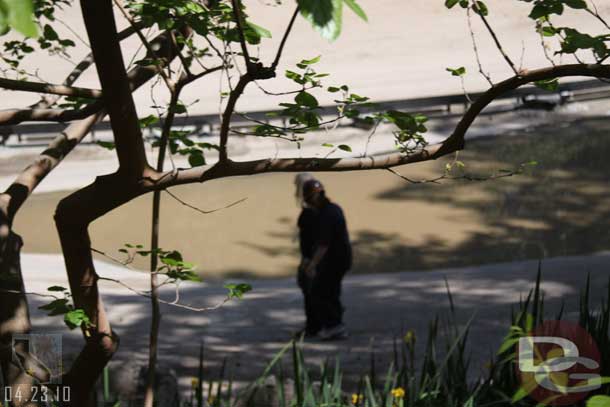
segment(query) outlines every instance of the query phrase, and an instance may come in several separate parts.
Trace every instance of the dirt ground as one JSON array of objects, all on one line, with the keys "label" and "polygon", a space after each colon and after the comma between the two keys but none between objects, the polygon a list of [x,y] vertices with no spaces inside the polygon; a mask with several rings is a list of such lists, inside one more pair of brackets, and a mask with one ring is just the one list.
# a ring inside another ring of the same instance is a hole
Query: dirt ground
[{"label": "dirt ground", "polygon": [[[330,196],[344,208],[355,250],[354,273],[379,273],[440,268],[590,253],[610,248],[610,212],[609,121],[604,117],[562,122],[507,134],[500,137],[483,137],[470,141],[467,150],[459,155],[468,174],[488,176],[502,169],[514,170],[522,163],[539,162],[520,175],[482,182],[458,180],[413,185],[386,171],[377,171],[319,174]],[[298,261],[295,225],[298,209],[293,196],[292,174],[267,174],[208,182],[204,184],[173,188],[172,192],[188,203],[206,210],[222,207],[245,197],[247,201],[205,216],[180,204],[167,194],[163,195],[161,234],[161,247],[182,251],[186,260],[196,263],[203,278],[291,276]],[[123,243],[148,244],[151,197],[146,195],[110,213],[91,227],[93,247],[116,256]],[[52,217],[55,204],[66,192],[34,194],[22,209],[15,223],[15,230],[24,236],[26,253],[61,253]],[[412,179],[432,178],[442,173],[444,165],[454,158],[396,169]],[[135,263],[145,269],[146,263]]]}]

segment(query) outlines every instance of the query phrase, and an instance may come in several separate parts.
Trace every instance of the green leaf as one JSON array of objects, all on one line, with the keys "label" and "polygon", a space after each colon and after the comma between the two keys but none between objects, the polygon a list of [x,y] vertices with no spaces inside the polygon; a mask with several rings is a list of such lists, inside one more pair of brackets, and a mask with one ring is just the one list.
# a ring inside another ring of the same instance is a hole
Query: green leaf
[{"label": "green leaf", "polygon": [[305,66],[314,64],[319,62],[321,58],[320,54],[319,56],[313,58],[308,60],[305,59],[299,62],[300,65],[305,65]]},{"label": "green leaf", "polygon": [[575,9],[585,9],[587,8],[587,4],[585,0],[563,0],[563,3],[567,5],[569,7]]},{"label": "green leaf", "polygon": [[466,73],[466,68],[462,66],[463,67],[455,68],[446,68],[446,71],[450,72],[453,75],[451,76],[455,76],[460,77],[465,75]]},{"label": "green leaf", "polygon": [[327,40],[334,41],[340,35],[342,27],[342,10],[343,0],[298,0],[302,16],[311,23],[314,28]]},{"label": "green leaf", "polygon": [[57,299],[47,304],[37,307],[42,310],[49,311],[48,315],[50,316],[61,315],[66,313],[70,311],[70,306],[68,303],[68,299],[62,298],[64,299]]},{"label": "green leaf", "polygon": [[64,287],[60,286],[50,286],[52,287],[48,287],[47,290],[53,292],[63,292],[68,290]]},{"label": "green leaf", "polygon": [[322,146],[325,147],[331,148],[335,146],[334,145],[330,143],[323,143]]},{"label": "green leaf", "polygon": [[586,407],[610,407],[610,397],[608,396],[600,395],[596,395],[587,400]]},{"label": "green leaf", "polygon": [[295,98],[295,102],[299,105],[301,106],[305,106],[309,108],[315,108],[319,106],[319,104],[317,100],[314,96],[309,93],[305,91],[301,91]]},{"label": "green leaf", "polygon": [[259,37],[268,38],[272,38],[272,33],[268,30],[260,26],[248,21],[246,23],[252,30],[256,32]]},{"label": "green leaf", "polygon": [[188,158],[189,164],[193,167],[202,166],[206,164],[206,162],[205,158],[200,150],[193,150],[191,154],[190,154]]},{"label": "green leaf", "polygon": [[99,145],[99,146],[109,150],[114,150],[115,148],[115,143],[113,142],[100,141],[96,141],[96,144]]},{"label": "green leaf", "polygon": [[145,117],[139,119],[139,123],[141,128],[143,128],[151,126],[159,121],[159,119],[156,115],[152,115],[152,114]]},{"label": "green leaf", "polygon": [[33,17],[33,4],[32,0],[1,0],[0,8],[4,8],[8,15],[8,25],[14,28],[27,37],[38,37],[38,30]]},{"label": "green leaf", "polygon": [[545,37],[551,37],[557,34],[557,30],[553,27],[549,26],[543,26],[545,27],[541,27],[538,31]]},{"label": "green leaf", "polygon": [[345,4],[358,16],[363,20],[368,23],[368,18],[366,14],[362,8],[357,4],[355,0],[344,0]]},{"label": "green leaf", "polygon": [[485,3],[484,3],[481,1],[476,1],[476,7],[474,7],[475,12],[483,16],[487,16],[489,13],[488,8]]},{"label": "green leaf", "polygon": [[228,298],[234,298],[241,299],[245,293],[250,291],[252,290],[252,286],[248,284],[242,283],[238,283],[240,284],[227,284],[223,286],[230,291],[227,294]]},{"label": "green leaf", "polygon": [[327,88],[327,91],[331,93],[335,93],[339,91],[340,89],[337,87],[331,86]]},{"label": "green leaf", "polygon": [[559,88],[559,83],[558,79],[555,78],[553,79],[538,81],[534,82],[534,85],[539,88],[548,91],[555,91]]},{"label": "green leaf", "polygon": [[352,150],[350,146],[348,145],[343,144],[338,146],[339,149],[347,152],[352,152]]},{"label": "green leaf", "polygon": [[530,394],[529,393],[525,388],[521,387],[514,393],[514,394],[511,399],[512,403],[515,403],[520,400],[528,396]]},{"label": "green leaf", "polygon": [[446,0],[445,2],[445,6],[449,9],[453,8],[459,1],[460,0]]},{"label": "green leaf", "polygon": [[76,309],[72,310],[65,314],[64,321],[69,328],[72,329],[79,327],[83,325],[87,326],[91,323],[89,318],[83,309]]}]

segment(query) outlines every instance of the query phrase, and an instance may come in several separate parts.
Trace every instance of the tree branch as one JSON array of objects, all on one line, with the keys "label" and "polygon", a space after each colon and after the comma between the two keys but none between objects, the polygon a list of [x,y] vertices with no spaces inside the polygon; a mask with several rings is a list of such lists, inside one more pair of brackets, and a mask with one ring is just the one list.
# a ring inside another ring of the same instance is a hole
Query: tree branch
[{"label": "tree branch", "polygon": [[499,96],[531,82],[571,76],[584,76],[610,79],[610,65],[589,64],[572,64],[555,66],[521,73],[495,85],[476,99],[456,126],[452,134],[441,143],[427,146],[411,154],[395,153],[376,156],[332,159],[306,158],[267,159],[241,162],[236,162],[226,159],[212,166],[191,168],[158,175],[155,179],[142,180],[143,193],[151,190],[165,189],[171,186],[206,181],[219,178],[270,172],[290,172],[349,171],[375,169],[385,169],[396,166],[436,159],[453,152],[463,149],[465,144],[464,138],[467,131],[483,109]]},{"label": "tree branch", "polygon": [[512,60],[504,50],[495,32],[480,9],[476,1],[473,1],[472,6],[476,14],[478,14],[491,36],[498,49],[505,60],[516,75],[519,75],[519,72]]},{"label": "tree branch", "polygon": [[140,176],[150,167],[146,158],[144,144],[136,110],[131,91],[120,46],[111,0],[92,1],[82,0],[80,1],[84,21],[92,48],[94,58],[101,86],[104,93],[104,103],[109,116],[115,142],[117,155],[119,162],[119,171],[130,177],[136,178]]},{"label": "tree branch", "polygon": [[77,110],[69,109],[50,109],[46,108],[14,109],[0,111],[0,125],[15,125],[24,122],[42,121],[47,122],[69,122],[83,119],[92,114],[100,110],[103,106],[103,101],[97,101],[87,105],[81,109]]},{"label": "tree branch", "polygon": [[237,27],[240,43],[244,59],[245,59],[246,67],[247,71],[250,72],[251,66],[251,62],[248,51],[247,44],[245,40],[244,30],[243,23],[243,18],[239,4],[240,0],[231,0],[235,20]]},{"label": "tree branch", "polygon": [[277,67],[281,58],[284,48],[293,26],[297,16],[300,10],[299,6],[297,6],[292,16],[284,34],[280,44],[275,58],[271,66],[271,69],[275,70]]},{"label": "tree branch", "polygon": [[244,91],[248,83],[252,80],[248,72],[241,76],[235,88],[231,92],[224,111],[222,118],[220,133],[219,160],[220,162],[228,160],[227,146],[230,127],[231,118],[234,112],[237,101]]},{"label": "tree branch", "polygon": [[9,90],[29,92],[53,94],[55,95],[79,97],[93,99],[97,99],[102,97],[102,93],[100,90],[76,87],[70,86],[49,84],[38,82],[33,82],[7,79],[5,78],[0,78],[0,87]]}]

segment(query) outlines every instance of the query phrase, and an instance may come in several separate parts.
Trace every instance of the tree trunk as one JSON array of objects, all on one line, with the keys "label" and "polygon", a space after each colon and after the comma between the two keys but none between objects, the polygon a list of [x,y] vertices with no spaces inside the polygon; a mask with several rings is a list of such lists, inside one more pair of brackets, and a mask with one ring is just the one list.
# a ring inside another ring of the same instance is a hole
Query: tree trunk
[{"label": "tree trunk", "polygon": [[140,189],[120,173],[97,177],[94,183],[64,198],[58,205],[55,218],[63,252],[70,286],[76,309],[83,309],[91,321],[91,326],[83,328],[85,346],[70,369],[65,375],[63,383],[71,388],[73,398],[71,406],[84,407],[88,405],[90,393],[102,371],[117,349],[119,342],[118,337],[112,330],[99,294],[97,282],[98,278],[93,263],[88,227],[91,222],[103,215],[137,196]]},{"label": "tree trunk", "polygon": [[2,240],[0,250],[0,284],[3,300],[0,309],[0,361],[2,376],[0,392],[0,404],[4,403],[6,394],[21,394],[20,400],[13,400],[14,407],[32,407],[37,404],[26,401],[31,397],[34,378],[26,373],[22,366],[27,365],[29,357],[28,349],[21,345],[13,347],[12,342],[14,334],[28,334],[31,328],[28,307],[20,265],[20,251],[23,244],[21,237],[11,231],[7,238]]}]

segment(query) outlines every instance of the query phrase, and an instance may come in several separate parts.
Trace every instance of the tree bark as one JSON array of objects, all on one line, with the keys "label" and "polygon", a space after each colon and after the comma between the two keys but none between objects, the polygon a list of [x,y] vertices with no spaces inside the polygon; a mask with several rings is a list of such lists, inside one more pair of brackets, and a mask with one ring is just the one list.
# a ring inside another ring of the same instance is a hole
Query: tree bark
[{"label": "tree bark", "polygon": [[[12,247],[13,242],[12,223],[18,211],[32,192],[39,184],[63,159],[88,133],[92,126],[104,117],[106,113],[102,103],[97,102],[89,106],[95,114],[72,124],[60,135],[37,157],[35,161],[23,170],[12,184],[4,193],[0,194],[0,244]],[[1,277],[6,273],[4,267],[0,271],[0,319],[0,331],[3,337],[3,344],[10,345],[12,334],[28,333],[31,325],[27,311],[27,302],[23,285],[14,285]],[[128,73],[129,87],[131,91],[135,90],[155,76],[160,68],[156,66],[138,66]],[[162,33],[152,41],[152,45],[158,52],[168,56],[167,63],[175,58],[177,49],[173,46],[169,33]],[[1,365],[6,385],[11,385],[15,379],[21,380],[17,374],[8,370],[12,366],[9,359],[4,358],[13,356],[9,354],[2,354]],[[16,264],[13,268],[17,274],[18,281],[22,281],[19,265],[19,258],[14,256],[10,252],[2,251],[0,255],[0,264]],[[83,371],[87,369],[86,364],[80,359]],[[72,370],[72,378],[74,375],[76,370]],[[3,350],[11,351],[10,347]],[[8,291],[14,291],[9,296]]]}]

